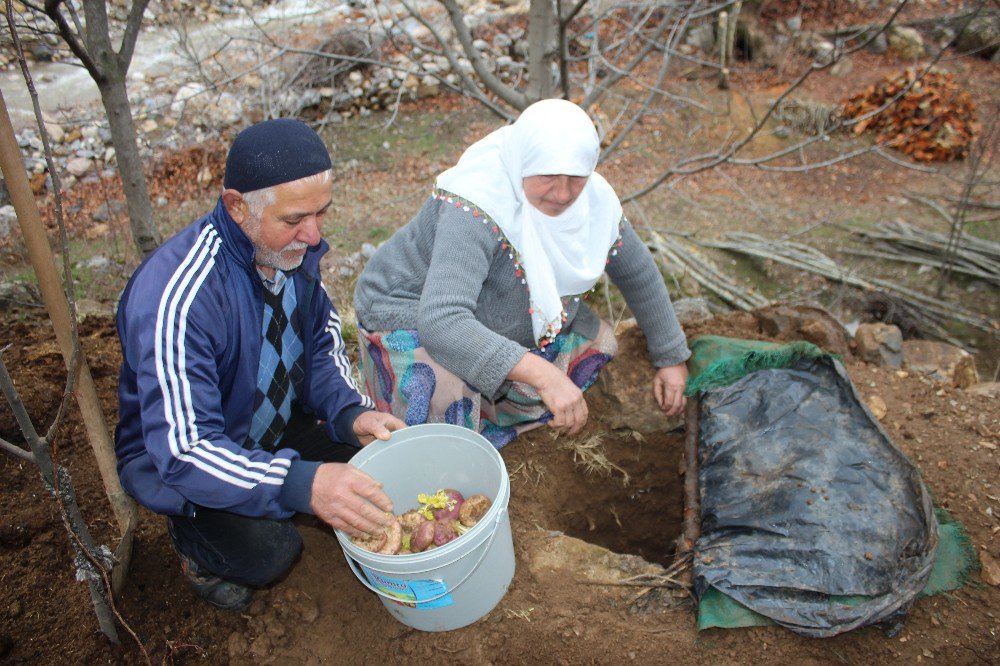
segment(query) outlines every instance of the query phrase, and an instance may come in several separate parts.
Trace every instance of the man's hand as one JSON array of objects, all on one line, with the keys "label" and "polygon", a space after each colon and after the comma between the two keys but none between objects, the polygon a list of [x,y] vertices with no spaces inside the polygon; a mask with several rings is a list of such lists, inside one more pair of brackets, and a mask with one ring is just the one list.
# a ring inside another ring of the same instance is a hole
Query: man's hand
[{"label": "man's hand", "polygon": [[360,414],[353,423],[353,432],[358,436],[359,440],[364,446],[377,439],[382,440],[389,440],[392,431],[407,427],[405,423],[391,414],[375,411],[367,411]]},{"label": "man's hand", "polygon": [[314,514],[332,526],[354,536],[373,534],[389,523],[393,506],[387,495],[381,489],[383,485],[361,470],[346,463],[326,463],[319,466],[313,481],[310,505]]},{"label": "man's hand", "polygon": [[688,369],[684,363],[678,365],[659,368],[656,373],[653,380],[653,390],[655,399],[660,408],[669,416],[676,416],[682,413],[686,402],[684,391],[688,376]]}]

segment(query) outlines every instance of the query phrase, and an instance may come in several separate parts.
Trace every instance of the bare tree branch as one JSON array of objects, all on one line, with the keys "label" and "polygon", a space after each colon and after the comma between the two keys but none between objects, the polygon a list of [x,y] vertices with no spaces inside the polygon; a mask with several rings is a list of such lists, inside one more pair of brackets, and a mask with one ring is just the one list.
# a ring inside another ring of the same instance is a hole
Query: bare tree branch
[{"label": "bare tree branch", "polygon": [[[476,74],[487,88],[515,109],[522,110],[529,104],[527,96],[509,87],[493,74],[478,51],[473,45],[473,40],[471,32],[465,22],[462,11],[455,0],[441,0],[446,9],[459,41]],[[447,44],[429,24],[425,23],[445,49],[454,70],[460,71],[449,50]],[[416,16],[414,12],[407,3],[403,0],[402,4]]]},{"label": "bare tree branch", "polygon": [[104,78],[95,62],[88,51],[86,46],[82,40],[85,34],[83,31],[75,32],[61,12],[58,7],[63,4],[63,0],[46,0],[44,7],[44,13],[57,25],[60,34],[73,53],[81,62],[96,82],[101,82]]},{"label": "bare tree branch", "polygon": [[30,450],[26,450],[11,443],[1,438],[0,439],[0,449],[4,449],[15,456],[36,464],[36,460],[33,454]]},{"label": "bare tree branch", "polygon": [[127,69],[131,61],[141,26],[144,12],[150,0],[132,0],[132,4],[127,18],[126,25],[118,55],[119,62],[122,69]]}]

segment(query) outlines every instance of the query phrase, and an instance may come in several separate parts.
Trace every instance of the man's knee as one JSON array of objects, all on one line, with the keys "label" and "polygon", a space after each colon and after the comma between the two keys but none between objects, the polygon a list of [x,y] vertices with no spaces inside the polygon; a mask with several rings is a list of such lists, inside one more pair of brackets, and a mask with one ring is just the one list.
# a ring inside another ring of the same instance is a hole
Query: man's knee
[{"label": "man's knee", "polygon": [[264,586],[282,577],[293,565],[302,547],[301,537],[291,520],[276,520],[245,517],[221,511],[201,510],[195,518],[170,518],[170,533],[176,548],[183,556],[192,560],[200,571],[243,585]]},{"label": "man's knee", "polygon": [[261,521],[260,528],[253,536],[256,547],[253,559],[247,561],[243,571],[237,573],[243,584],[259,587],[265,586],[283,577],[291,568],[297,559],[302,547],[302,538],[291,521]]}]

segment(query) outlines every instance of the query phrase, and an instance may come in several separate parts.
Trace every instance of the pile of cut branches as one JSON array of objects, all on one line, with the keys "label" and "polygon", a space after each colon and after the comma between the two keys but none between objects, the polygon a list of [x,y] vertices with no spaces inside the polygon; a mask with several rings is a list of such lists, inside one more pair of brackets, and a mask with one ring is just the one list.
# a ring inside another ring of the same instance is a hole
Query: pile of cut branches
[{"label": "pile of cut branches", "polygon": [[975,105],[967,91],[961,89],[950,74],[931,70],[920,77],[917,68],[908,68],[899,75],[887,77],[844,103],[844,118],[861,119],[854,127],[855,135],[870,130],[875,131],[877,143],[891,145],[917,161],[944,161],[964,158],[977,131]]},{"label": "pile of cut branches", "polygon": [[944,234],[924,230],[897,219],[897,221],[878,223],[871,228],[849,225],[849,230],[853,233],[876,242],[878,250],[846,250],[850,254],[917,264],[939,269],[949,268],[952,272],[983,280],[1000,287],[1000,244],[966,234],[956,239]]}]

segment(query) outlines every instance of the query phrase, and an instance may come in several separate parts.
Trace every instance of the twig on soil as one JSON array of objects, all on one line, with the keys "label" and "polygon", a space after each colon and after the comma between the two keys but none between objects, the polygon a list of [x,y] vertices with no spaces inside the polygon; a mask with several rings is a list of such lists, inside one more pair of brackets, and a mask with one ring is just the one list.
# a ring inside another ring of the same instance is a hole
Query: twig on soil
[{"label": "twig on soil", "polygon": [[630,482],[630,476],[627,471],[607,458],[602,444],[605,433],[599,432],[592,435],[585,440],[573,440],[563,443],[560,447],[572,452],[574,462],[582,465],[589,474],[597,474],[603,476],[611,476],[615,470],[622,475],[622,485],[627,486]]}]

